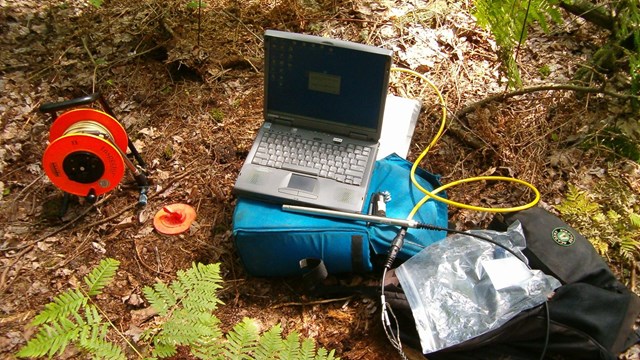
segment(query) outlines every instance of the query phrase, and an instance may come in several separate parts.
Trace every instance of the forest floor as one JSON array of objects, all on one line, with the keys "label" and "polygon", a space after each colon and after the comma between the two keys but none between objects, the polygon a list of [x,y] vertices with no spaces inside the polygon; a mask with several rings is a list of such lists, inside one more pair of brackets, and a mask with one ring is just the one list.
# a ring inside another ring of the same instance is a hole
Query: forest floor
[{"label": "forest floor", "polygon": [[[299,279],[266,279],[247,276],[234,249],[232,236],[233,184],[263,117],[262,35],[266,28],[308,33],[381,46],[394,51],[394,65],[422,72],[442,91],[454,129],[449,129],[420,166],[442,176],[443,183],[478,175],[510,175],[534,184],[542,194],[541,205],[551,210],[562,201],[570,185],[587,190],[613,177],[635,194],[640,193],[640,169],[637,163],[613,157],[601,148],[580,146],[586,138],[611,122],[634,117],[625,101],[598,93],[584,94],[567,91],[540,91],[492,102],[456,118],[469,105],[505,90],[494,43],[488,33],[476,25],[468,1],[428,1],[356,0],[350,1],[280,0],[211,0],[199,11],[196,1],[105,1],[97,8],[88,1],[44,0],[0,0],[0,298],[0,357],[11,358],[34,332],[27,324],[57,293],[74,286],[105,256],[119,260],[120,267],[113,284],[96,300],[114,325],[129,337],[140,335],[141,315],[149,305],[143,298],[142,288],[158,281],[168,282],[194,262],[220,263],[225,286],[218,294],[224,305],[216,312],[226,331],[244,317],[257,318],[265,328],[280,322],[285,333],[295,330],[345,359],[389,359],[396,355],[380,327],[377,301],[360,297],[316,303],[299,291]],[[136,207],[138,195],[133,178],[127,173],[119,186],[92,204],[73,196],[65,216],[58,216],[63,193],[50,182],[42,168],[42,156],[48,145],[51,117],[38,111],[40,105],[74,98],[101,91],[146,163],[151,184],[148,204],[143,209]],[[578,19],[567,17],[567,22],[544,33],[532,30],[518,57],[525,86],[569,82],[577,70],[607,38],[605,33]],[[421,99],[424,103],[408,157],[414,161],[438,130],[440,109],[437,98],[416,79],[404,74],[392,74],[390,91],[400,96]],[[505,207],[531,202],[531,194],[509,184],[468,183],[448,190],[449,198],[474,205]],[[198,217],[188,232],[177,236],[161,235],[152,228],[154,213],[171,203],[187,203],[194,207]],[[461,230],[486,226],[492,216],[488,213],[449,208],[450,223]],[[617,272],[628,287],[636,288],[634,270]],[[350,284],[375,279],[375,275],[346,277]],[[79,353],[69,350],[59,358],[77,358]]]}]

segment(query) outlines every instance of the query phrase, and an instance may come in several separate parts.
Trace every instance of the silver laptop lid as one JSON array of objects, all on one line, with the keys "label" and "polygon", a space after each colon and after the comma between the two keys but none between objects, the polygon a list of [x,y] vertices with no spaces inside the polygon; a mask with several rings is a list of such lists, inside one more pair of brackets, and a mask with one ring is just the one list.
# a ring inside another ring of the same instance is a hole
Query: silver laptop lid
[{"label": "silver laptop lid", "polygon": [[308,35],[271,30],[265,32],[265,87],[265,117],[267,121],[280,122],[296,127],[312,129],[367,140],[378,141],[380,138],[391,63],[392,51],[362,44]]}]

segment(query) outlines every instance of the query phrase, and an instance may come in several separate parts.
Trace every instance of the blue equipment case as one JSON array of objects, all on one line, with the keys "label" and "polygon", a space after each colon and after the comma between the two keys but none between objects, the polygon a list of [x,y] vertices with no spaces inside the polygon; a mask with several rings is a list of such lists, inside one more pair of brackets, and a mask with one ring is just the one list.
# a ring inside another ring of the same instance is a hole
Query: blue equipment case
[{"label": "blue equipment case", "polygon": [[[244,198],[238,198],[233,217],[233,232],[236,249],[248,273],[254,276],[298,276],[304,273],[299,262],[304,259],[322,260],[329,274],[373,271],[376,255],[385,255],[398,230],[397,226],[378,224],[368,224],[364,222],[309,215],[283,211],[281,205]],[[371,195],[378,192],[388,192],[391,198],[386,204],[386,217],[405,219],[413,207],[425,195],[412,184],[409,175],[412,164],[394,153],[376,162],[365,205],[369,203]],[[398,255],[398,259],[404,261],[425,247],[444,238],[447,232],[410,228],[407,233],[403,247]],[[431,200],[424,204],[415,216],[414,220],[443,228],[447,226],[448,217],[446,204]],[[430,191],[440,186],[439,177],[419,168],[416,172],[416,178],[424,188]]]}]

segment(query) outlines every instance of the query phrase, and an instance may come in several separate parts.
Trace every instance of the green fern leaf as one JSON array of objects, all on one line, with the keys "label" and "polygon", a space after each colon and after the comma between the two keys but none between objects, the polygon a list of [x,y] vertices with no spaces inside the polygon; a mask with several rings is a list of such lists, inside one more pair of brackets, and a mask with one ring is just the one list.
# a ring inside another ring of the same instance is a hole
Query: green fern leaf
[{"label": "green fern leaf", "polygon": [[270,329],[262,334],[258,342],[258,345],[255,351],[255,359],[260,360],[277,359],[276,355],[280,353],[284,349],[284,345],[281,337],[282,335],[282,329],[280,325],[281,324],[277,324]]},{"label": "green fern leaf", "polygon": [[[640,241],[637,240],[630,236],[627,236],[622,238],[619,244],[620,248],[619,252],[621,256],[630,262],[635,263],[637,255],[640,250]],[[636,232],[636,237],[640,237],[640,232]]]},{"label": "green fern leaf", "polygon": [[105,336],[108,329],[108,324],[101,324],[88,324],[82,328],[78,341],[78,346],[83,349],[94,355],[94,357],[100,359],[117,360],[126,359],[126,358],[120,347],[115,344],[105,340]]},{"label": "green fern leaf", "polygon": [[143,292],[146,298],[154,309],[162,316],[166,316],[171,308],[177,303],[177,299],[173,292],[166,284],[160,282],[155,284],[154,284],[153,288],[147,286],[143,288]]},{"label": "green fern leaf", "polygon": [[328,351],[324,348],[319,348],[315,357],[314,360],[338,360],[341,358],[336,358],[335,355],[335,350]]},{"label": "green fern leaf", "polygon": [[187,308],[192,308],[199,311],[214,311],[221,302],[216,295],[221,286],[222,278],[220,275],[220,269],[219,264],[210,264],[206,265],[199,263],[194,263],[190,269],[186,271],[179,271],[177,274],[177,280],[172,283],[171,288],[176,296],[183,299],[183,305]]},{"label": "green fern leaf", "polygon": [[499,57],[503,66],[503,70],[507,75],[510,86],[521,86],[521,82],[518,67],[515,61],[513,52],[520,43],[526,39],[528,25],[537,21],[544,31],[548,31],[547,16],[554,21],[561,21],[560,13],[553,5],[557,4],[558,0],[533,0],[523,1],[503,0],[476,0],[475,5],[475,10],[473,14],[476,18],[479,26],[489,29],[494,37],[499,49]]},{"label": "green fern leaf", "polygon": [[281,354],[281,360],[294,360],[299,359],[300,353],[300,337],[297,332],[293,331],[288,335],[284,341],[284,348]]},{"label": "green fern leaf", "polygon": [[215,327],[215,335],[207,339],[206,338],[200,339],[195,344],[191,349],[191,353],[196,357],[200,359],[223,359],[223,345],[221,341],[222,335],[221,331],[219,331],[219,327]]},{"label": "green fern leaf", "polygon": [[42,326],[34,338],[30,339],[24,347],[17,352],[16,356],[21,357],[35,357],[46,356],[51,357],[57,353],[62,353],[68,344],[79,336],[79,329],[71,320],[64,318],[56,320]]},{"label": "green fern leaf", "polygon": [[31,323],[33,326],[55,321],[59,320],[66,317],[70,314],[78,312],[80,308],[86,305],[88,299],[81,291],[70,289],[54,297],[53,301],[45,306],[44,310],[37,315]]},{"label": "green fern leaf", "polygon": [[163,343],[158,343],[154,342],[154,347],[152,353],[154,357],[164,358],[176,355],[177,353],[177,349],[175,345]]},{"label": "green fern leaf", "polygon": [[219,325],[219,320],[213,314],[207,313],[193,313],[185,309],[177,309],[173,314],[163,325],[161,333],[156,336],[156,340],[160,343],[169,343],[177,345],[191,345],[196,343],[200,339],[208,339],[213,338],[219,335],[216,329]]},{"label": "green fern leaf", "polygon": [[629,215],[629,219],[631,224],[634,229],[640,229],[640,215],[630,212]]},{"label": "green fern leaf", "polygon": [[256,349],[259,336],[259,329],[256,321],[245,317],[241,322],[235,325],[231,332],[227,333],[224,352],[225,356],[230,359],[250,359],[250,354]]},{"label": "green fern leaf", "polygon": [[315,356],[316,352],[315,348],[315,344],[313,340],[308,338],[306,338],[302,340],[302,341],[300,353],[300,359],[303,360],[313,360]]},{"label": "green fern leaf", "polygon": [[84,279],[84,280],[88,287],[88,292],[86,293],[90,296],[94,296],[100,294],[102,290],[108,283],[112,281],[119,266],[119,261],[110,258],[106,258],[101,261],[98,266],[91,271]]}]

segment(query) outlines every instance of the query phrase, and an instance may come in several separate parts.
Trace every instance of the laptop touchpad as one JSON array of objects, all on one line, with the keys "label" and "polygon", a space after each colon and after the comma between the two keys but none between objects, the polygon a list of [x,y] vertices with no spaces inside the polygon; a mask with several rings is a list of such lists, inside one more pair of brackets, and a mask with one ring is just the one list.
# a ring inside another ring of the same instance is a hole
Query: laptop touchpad
[{"label": "laptop touchpad", "polygon": [[317,179],[309,177],[296,174],[292,174],[289,182],[287,187],[291,189],[296,189],[308,193],[314,193],[315,187],[316,189]]}]

